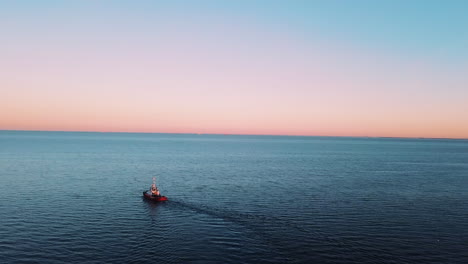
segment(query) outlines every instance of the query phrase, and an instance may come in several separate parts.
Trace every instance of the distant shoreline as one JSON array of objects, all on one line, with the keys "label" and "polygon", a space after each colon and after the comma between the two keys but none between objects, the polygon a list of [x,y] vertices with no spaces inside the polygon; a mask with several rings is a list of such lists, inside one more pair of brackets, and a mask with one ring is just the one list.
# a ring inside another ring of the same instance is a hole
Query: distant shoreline
[{"label": "distant shoreline", "polygon": [[136,132],[113,131],[76,131],[54,130],[18,130],[0,129],[0,132],[45,132],[68,133],[97,133],[120,134],[158,134],[165,135],[163,134],[186,135],[207,135],[230,136],[259,136],[282,137],[315,137],[338,138],[342,138],[379,139],[409,139],[432,140],[468,140],[468,138],[462,138],[428,137],[403,137],[381,136],[344,136],[322,135],[289,135],[267,134],[252,134],[218,133],[196,133],[164,132],[142,132],[134,131]]}]

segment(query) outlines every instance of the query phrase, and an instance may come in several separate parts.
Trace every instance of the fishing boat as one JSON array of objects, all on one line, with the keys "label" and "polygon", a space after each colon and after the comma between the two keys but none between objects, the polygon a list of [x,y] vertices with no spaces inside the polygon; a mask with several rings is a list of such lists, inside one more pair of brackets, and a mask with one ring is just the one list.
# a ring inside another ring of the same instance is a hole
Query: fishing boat
[{"label": "fishing boat", "polygon": [[153,177],[153,182],[149,190],[148,191],[144,191],[143,194],[144,198],[145,198],[149,200],[159,202],[168,200],[166,196],[162,196],[160,193],[160,192],[156,186],[155,180],[156,181],[155,177]]}]

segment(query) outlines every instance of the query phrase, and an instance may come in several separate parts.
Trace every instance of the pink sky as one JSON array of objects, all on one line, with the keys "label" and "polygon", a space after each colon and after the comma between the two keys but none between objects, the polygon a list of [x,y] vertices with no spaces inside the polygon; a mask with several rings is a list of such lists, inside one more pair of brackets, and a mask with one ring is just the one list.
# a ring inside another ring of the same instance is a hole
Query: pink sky
[{"label": "pink sky", "polygon": [[357,42],[337,37],[327,38],[317,33],[309,33],[305,38],[300,31],[272,28],[260,23],[213,23],[217,18],[196,18],[196,23],[183,23],[176,19],[156,24],[151,29],[129,30],[124,22],[113,26],[122,26],[119,32],[101,24],[90,28],[79,24],[51,26],[44,22],[32,20],[17,22],[15,29],[2,28],[10,37],[3,43],[0,53],[0,130],[38,130],[245,134],[359,136],[468,138],[468,64],[459,65],[445,58],[417,55],[409,57],[384,47],[364,46]]}]

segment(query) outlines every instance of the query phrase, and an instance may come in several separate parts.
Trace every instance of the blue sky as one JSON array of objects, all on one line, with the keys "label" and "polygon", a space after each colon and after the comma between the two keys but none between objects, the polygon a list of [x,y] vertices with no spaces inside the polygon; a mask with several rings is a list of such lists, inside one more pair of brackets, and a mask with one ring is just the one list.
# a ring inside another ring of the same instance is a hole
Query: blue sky
[{"label": "blue sky", "polygon": [[288,1],[263,0],[213,1],[0,1],[0,87],[3,96],[0,100],[0,129],[71,130],[280,134],[321,135],[354,135],[452,137],[468,137],[468,1],[403,0],[373,1],[368,0]]}]

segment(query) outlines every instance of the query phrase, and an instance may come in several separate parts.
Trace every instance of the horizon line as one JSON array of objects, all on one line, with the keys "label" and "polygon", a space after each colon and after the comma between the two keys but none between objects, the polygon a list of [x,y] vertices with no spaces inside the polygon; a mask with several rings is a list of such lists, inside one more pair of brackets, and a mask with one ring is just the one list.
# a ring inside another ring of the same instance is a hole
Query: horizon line
[{"label": "horizon line", "polygon": [[244,133],[246,134],[228,133],[210,133],[188,132],[152,132],[130,131],[105,131],[73,130],[29,130],[7,129],[0,129],[0,132],[6,131],[15,132],[49,132],[80,133],[110,133],[143,134],[168,134],[191,135],[218,135],[231,136],[229,135],[238,136],[267,136],[290,137],[324,137],[347,138],[376,138],[399,139],[424,139],[463,140],[468,140],[468,138],[433,137],[415,137],[393,136],[348,136],[344,135],[340,136],[326,135],[298,135],[276,134],[252,134]]}]

